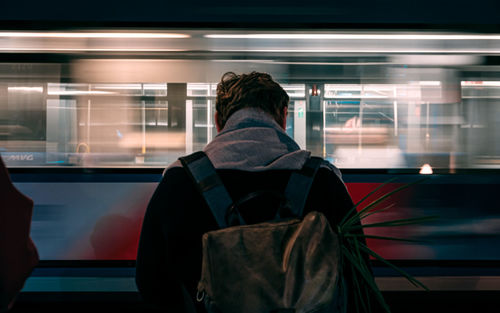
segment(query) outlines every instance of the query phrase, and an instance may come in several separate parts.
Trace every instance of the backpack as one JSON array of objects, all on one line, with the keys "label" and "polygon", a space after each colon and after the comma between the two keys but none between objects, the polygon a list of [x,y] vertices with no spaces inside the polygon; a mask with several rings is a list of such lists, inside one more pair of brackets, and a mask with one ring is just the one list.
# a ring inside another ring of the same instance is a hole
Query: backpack
[{"label": "backpack", "polygon": [[340,266],[339,240],[322,213],[312,212],[302,217],[305,202],[316,173],[323,159],[311,156],[301,170],[292,173],[273,220],[247,225],[243,216],[239,210],[241,203],[270,192],[253,192],[234,203],[209,159],[202,151],[180,159],[183,166],[205,200],[221,229],[204,233],[202,240],[203,248],[202,273],[198,288],[197,301],[203,301],[208,313],[304,313],[345,312],[345,294],[342,287],[343,283],[339,274]]}]

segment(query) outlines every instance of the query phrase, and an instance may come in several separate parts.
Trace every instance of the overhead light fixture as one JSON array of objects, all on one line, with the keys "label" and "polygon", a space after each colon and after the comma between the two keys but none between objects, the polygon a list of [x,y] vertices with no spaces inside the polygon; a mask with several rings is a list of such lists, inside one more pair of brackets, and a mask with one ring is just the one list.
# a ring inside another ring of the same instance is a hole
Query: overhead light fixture
[{"label": "overhead light fixture", "polygon": [[93,85],[93,88],[98,89],[120,90],[141,90],[142,88],[141,84],[112,84],[108,85]]},{"label": "overhead light fixture", "polygon": [[495,87],[500,87],[500,81],[462,81],[461,84],[461,86],[467,86],[471,87],[476,86],[482,87],[480,86]]},{"label": "overhead light fixture", "polygon": [[325,98],[332,99],[386,99],[390,98],[388,96],[376,95],[363,96],[361,95],[325,95]]},{"label": "overhead light fixture", "polygon": [[115,92],[101,91],[68,91],[61,90],[57,91],[50,91],[49,90],[48,95],[57,95],[61,96],[72,95],[108,95],[115,94]]},{"label": "overhead light fixture", "polygon": [[338,49],[293,49],[288,49],[213,49],[208,51],[215,52],[237,52],[260,53],[335,53],[392,53],[396,54],[403,53],[438,54],[444,54],[444,55],[461,53],[459,54],[495,54],[500,53],[500,50],[491,50],[487,49],[479,50],[468,50],[454,49],[456,50],[448,49],[423,49],[421,50],[417,48],[400,50],[390,48],[384,49],[364,49],[360,48]]},{"label": "overhead light fixture", "polygon": [[191,36],[187,34],[173,33],[151,33],[129,32],[0,32],[0,37],[29,38],[111,38],[121,38],[144,39],[169,39],[186,38],[190,38]]},{"label": "overhead light fixture", "polygon": [[267,60],[254,60],[246,59],[242,60],[226,59],[220,60],[212,60],[212,62],[233,63],[260,63],[264,64],[287,65],[301,65],[324,66],[348,66],[355,65],[362,66],[371,65],[375,65],[394,64],[391,62],[309,62],[289,61]]},{"label": "overhead light fixture", "polygon": [[[420,54],[394,55],[390,57],[391,62],[399,64],[412,65],[419,65],[417,66],[428,65],[430,66],[435,65],[439,66],[446,65],[466,65],[483,64],[483,56],[467,55],[465,53],[474,53],[477,51],[471,50],[467,51],[463,50],[455,50],[458,54],[449,55],[452,51],[448,51],[437,54],[424,55]],[[417,48],[414,52],[420,52]]]},{"label": "overhead light fixture", "polygon": [[439,81],[420,81],[417,83],[421,86],[441,86],[441,82]]},{"label": "overhead light fixture", "polygon": [[210,34],[204,35],[205,38],[216,39],[285,39],[292,40],[296,39],[305,40],[326,40],[330,39],[341,40],[500,40],[500,35],[470,35],[448,34],[279,34],[275,33],[273,34]]},{"label": "overhead light fixture", "polygon": [[8,91],[11,92],[35,92],[42,93],[43,91],[43,87],[8,87]]},{"label": "overhead light fixture", "polygon": [[150,48],[152,49],[146,48],[27,48],[21,47],[23,48],[13,47],[14,48],[6,47],[0,47],[0,51],[34,51],[41,52],[39,51],[60,52],[79,52],[83,51],[96,52],[182,52],[187,51],[184,49],[160,49]]}]

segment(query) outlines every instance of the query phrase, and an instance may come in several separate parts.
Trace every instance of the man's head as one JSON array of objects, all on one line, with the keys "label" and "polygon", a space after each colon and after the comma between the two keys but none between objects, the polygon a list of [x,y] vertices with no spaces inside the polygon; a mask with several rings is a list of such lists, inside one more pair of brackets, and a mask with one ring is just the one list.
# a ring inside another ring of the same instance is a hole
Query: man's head
[{"label": "man's head", "polygon": [[223,128],[230,116],[235,112],[244,108],[258,108],[269,114],[275,119],[278,124],[284,128],[286,127],[286,117],[289,98],[287,94],[279,84],[275,82],[269,74],[254,72],[238,75],[232,72],[228,72],[223,75],[217,87],[216,108],[216,124],[219,131]]}]

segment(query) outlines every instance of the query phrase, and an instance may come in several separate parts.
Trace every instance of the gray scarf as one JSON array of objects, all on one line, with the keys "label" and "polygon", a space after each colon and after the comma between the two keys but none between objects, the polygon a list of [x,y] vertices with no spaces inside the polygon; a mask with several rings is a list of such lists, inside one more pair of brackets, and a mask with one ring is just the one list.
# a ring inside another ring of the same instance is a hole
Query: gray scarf
[{"label": "gray scarf", "polygon": [[[296,170],[302,168],[311,153],[301,149],[293,139],[289,137],[286,133],[270,115],[257,108],[245,108],[237,111],[228,119],[223,129],[203,150],[217,169],[231,169],[256,172],[271,170]],[[337,168],[325,161],[321,166],[331,169],[340,177],[340,173]],[[171,164],[168,168],[181,166],[179,160]]]}]

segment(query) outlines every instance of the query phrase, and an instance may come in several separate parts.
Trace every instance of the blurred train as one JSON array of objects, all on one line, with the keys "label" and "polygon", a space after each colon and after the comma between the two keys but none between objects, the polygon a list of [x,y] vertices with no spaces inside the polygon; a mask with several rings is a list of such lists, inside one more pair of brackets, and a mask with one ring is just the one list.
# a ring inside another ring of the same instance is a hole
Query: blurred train
[{"label": "blurred train", "polygon": [[[111,260],[134,260],[145,207],[165,167],[180,156],[202,149],[217,133],[214,124],[216,85],[225,72],[268,71],[290,95],[287,132],[301,147],[327,159],[340,168],[353,199],[358,200],[378,185],[394,177],[399,179],[388,187],[417,180],[422,169],[434,173],[429,180],[392,199],[395,205],[384,217],[441,216],[438,222],[394,230],[379,230],[374,233],[428,240],[412,244],[368,242],[389,259],[404,261],[500,261],[500,249],[490,249],[500,243],[500,213],[494,196],[500,181],[500,34],[400,31],[258,30],[182,29],[158,30],[82,30],[67,31],[0,31],[0,153],[10,170],[17,187],[35,200],[32,234],[44,261]],[[36,291],[36,279],[26,286]]]},{"label": "blurred train", "polygon": [[500,110],[496,104],[500,95],[500,74],[497,64],[500,51],[500,39],[497,35],[441,33],[359,33],[305,32],[191,31],[175,30],[175,32],[0,32],[2,59],[0,70],[0,140],[1,152],[8,165],[18,167],[63,166],[92,167],[163,167],[180,155],[199,149],[216,135],[213,120],[215,87],[224,71],[245,72],[254,70],[268,72],[281,82],[291,97],[288,132],[302,147],[328,159],[341,168],[417,168],[425,164],[450,170],[469,168],[500,168]]}]

